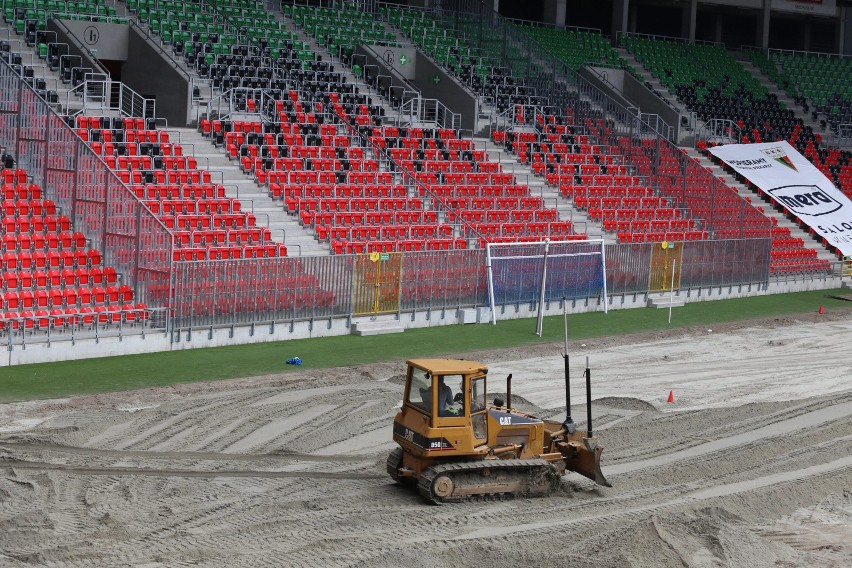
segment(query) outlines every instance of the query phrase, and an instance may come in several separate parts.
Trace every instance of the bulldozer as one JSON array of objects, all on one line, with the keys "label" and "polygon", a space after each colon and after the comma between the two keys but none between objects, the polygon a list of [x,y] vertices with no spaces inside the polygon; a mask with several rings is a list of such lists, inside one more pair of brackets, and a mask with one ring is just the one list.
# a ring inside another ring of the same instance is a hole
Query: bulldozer
[{"label": "bulldozer", "polygon": [[591,410],[590,375],[587,362],[586,374],[587,431],[579,430],[571,418],[569,368],[566,355],[565,374],[567,415],[564,421],[542,419],[512,408],[511,393],[511,373],[506,380],[505,400],[499,396],[487,405],[487,366],[480,362],[454,359],[428,358],[408,360],[403,405],[394,418],[393,438],[399,445],[387,458],[387,472],[397,483],[414,488],[428,501],[438,504],[480,499],[547,496],[559,487],[563,475],[570,471],[586,477],[603,486],[611,486],[599,468],[602,449],[593,437]]}]

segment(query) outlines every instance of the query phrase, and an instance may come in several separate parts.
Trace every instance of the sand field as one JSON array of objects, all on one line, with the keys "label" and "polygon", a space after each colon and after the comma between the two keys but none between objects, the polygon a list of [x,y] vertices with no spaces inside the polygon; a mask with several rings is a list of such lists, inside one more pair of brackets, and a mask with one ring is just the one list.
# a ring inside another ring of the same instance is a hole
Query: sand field
[{"label": "sand field", "polygon": [[[602,488],[574,474],[564,477],[560,493],[551,497],[435,506],[392,482],[385,473],[393,416],[402,399],[403,361],[321,371],[307,368],[274,376],[55,400],[0,405],[0,567],[279,567],[283,566],[564,567],[852,567],[852,314],[844,312],[816,317],[770,319],[722,326],[570,342],[573,418],[582,424],[586,416],[581,376],[587,356],[592,370],[594,432],[605,449],[601,466],[614,487]],[[513,372],[513,400],[518,407],[545,417],[564,417],[562,344],[544,344],[511,350],[447,355],[481,360],[489,365],[489,398],[505,389],[505,375]]]}]

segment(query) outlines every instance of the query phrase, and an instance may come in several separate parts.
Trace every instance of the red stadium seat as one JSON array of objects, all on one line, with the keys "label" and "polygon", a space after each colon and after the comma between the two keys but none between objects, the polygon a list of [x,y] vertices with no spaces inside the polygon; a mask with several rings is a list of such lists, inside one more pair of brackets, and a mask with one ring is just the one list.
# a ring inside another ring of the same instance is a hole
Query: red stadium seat
[{"label": "red stadium seat", "polygon": [[60,329],[65,327],[67,322],[63,309],[59,308],[54,308],[48,311],[49,313],[52,327],[56,329]]}]

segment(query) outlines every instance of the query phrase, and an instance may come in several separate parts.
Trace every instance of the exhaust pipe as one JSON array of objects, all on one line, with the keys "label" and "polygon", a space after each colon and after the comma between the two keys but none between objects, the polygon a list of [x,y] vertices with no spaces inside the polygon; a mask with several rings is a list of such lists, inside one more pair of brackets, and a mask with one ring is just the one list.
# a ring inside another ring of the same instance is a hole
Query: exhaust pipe
[{"label": "exhaust pipe", "polygon": [[586,380],[586,393],[587,415],[587,438],[593,438],[592,415],[592,409],[591,386],[590,369],[587,355],[586,360],[585,378]]},{"label": "exhaust pipe", "polygon": [[506,395],[506,399],[507,411],[511,413],[511,386],[512,374],[510,373],[507,377]]},{"label": "exhaust pipe", "polygon": [[563,356],[564,362],[564,374],[566,397],[566,418],[562,425],[563,429],[573,435],[576,431],[576,426],[572,418],[571,413],[570,375],[570,361],[568,349],[568,333],[567,310],[567,299],[563,297],[564,343],[564,352]]}]

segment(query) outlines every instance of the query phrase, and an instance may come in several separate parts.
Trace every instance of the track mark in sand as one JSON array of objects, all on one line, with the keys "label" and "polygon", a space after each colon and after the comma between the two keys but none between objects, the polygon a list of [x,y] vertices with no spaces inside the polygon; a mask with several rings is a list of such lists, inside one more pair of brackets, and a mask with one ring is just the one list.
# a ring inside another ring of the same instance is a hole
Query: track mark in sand
[{"label": "track mark in sand", "polygon": [[739,447],[762,439],[776,437],[810,428],[831,421],[847,418],[852,414],[852,402],[848,402],[823,408],[784,420],[737,435],[696,445],[684,450],[678,451],[648,459],[620,464],[616,464],[606,467],[606,475],[611,476],[632,472],[637,470],[658,467],[735,447]]},{"label": "track mark in sand", "polygon": [[798,470],[779,473],[740,482],[728,483],[698,490],[667,501],[654,503],[630,509],[624,509],[620,511],[567,519],[552,519],[503,527],[478,529],[456,537],[452,540],[465,540],[500,537],[518,533],[547,530],[609,519],[628,517],[638,514],[645,514],[680,505],[691,504],[702,500],[728,496],[798,481],[830,473],[839,470],[846,470],[852,466],[852,455],[829,462]]},{"label": "track mark in sand", "polygon": [[324,387],[317,387],[283,392],[263,399],[253,403],[252,406],[266,406],[274,404],[289,404],[306,400],[318,400],[327,395],[341,393],[345,393],[347,397],[351,391],[367,391],[376,389],[376,383],[366,383],[368,384],[345,385],[340,385]]},{"label": "track mark in sand", "polygon": [[303,425],[338,408],[337,405],[326,404],[324,405],[317,405],[302,411],[268,423],[253,431],[248,435],[230,445],[222,450],[226,453],[235,452],[241,452],[252,447],[258,446],[275,439],[288,432],[297,426]]},{"label": "track mark in sand", "polygon": [[0,441],[0,451],[7,447],[27,451],[47,451],[94,457],[101,457],[113,459],[131,458],[164,459],[170,460],[179,459],[198,461],[226,461],[249,462],[269,460],[324,462],[372,462],[372,458],[361,456],[325,456],[283,451],[264,454],[248,454],[209,452],[196,452],[129,450],[117,450],[86,448],[66,446],[56,444],[6,441]]},{"label": "track mark in sand", "polygon": [[23,461],[15,461],[4,464],[5,466],[18,469],[62,471],[82,475],[113,476],[123,475],[165,477],[220,478],[292,478],[307,477],[317,479],[378,479],[387,480],[387,475],[383,474],[359,473],[338,473],[315,471],[260,471],[238,470],[196,471],[191,470],[124,467],[83,467],[73,465]]}]

